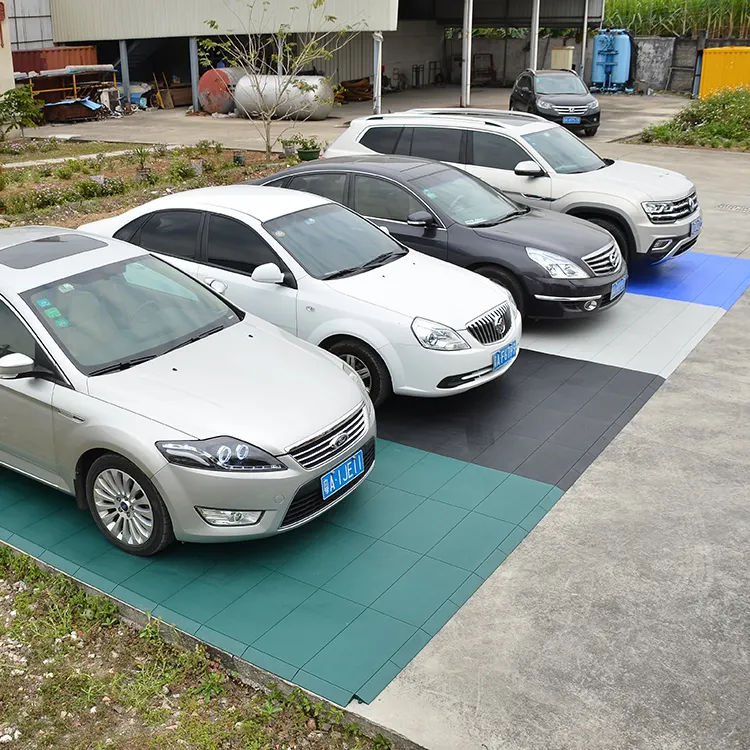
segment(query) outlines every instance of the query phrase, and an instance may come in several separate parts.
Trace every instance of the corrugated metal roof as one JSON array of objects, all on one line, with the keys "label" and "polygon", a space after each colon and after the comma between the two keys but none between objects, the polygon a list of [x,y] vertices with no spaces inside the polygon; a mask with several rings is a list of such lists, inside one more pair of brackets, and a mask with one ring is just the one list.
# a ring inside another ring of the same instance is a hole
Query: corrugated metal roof
[{"label": "corrugated metal roof", "polygon": [[[532,5],[531,0],[474,0],[474,26],[521,27],[530,27]],[[584,0],[540,0],[540,26],[545,27],[576,27],[582,23],[584,8]],[[462,25],[463,0],[435,0],[435,15],[437,20],[448,25]],[[589,19],[591,23],[599,22],[602,10],[602,0],[589,0]],[[410,0],[401,0],[407,4]]]}]

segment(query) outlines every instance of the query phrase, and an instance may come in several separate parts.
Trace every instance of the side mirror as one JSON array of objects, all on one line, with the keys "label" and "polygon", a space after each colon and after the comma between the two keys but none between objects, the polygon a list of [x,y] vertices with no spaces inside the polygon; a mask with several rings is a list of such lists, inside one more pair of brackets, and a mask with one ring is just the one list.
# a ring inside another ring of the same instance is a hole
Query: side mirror
[{"label": "side mirror", "polygon": [[536,177],[544,176],[545,172],[540,165],[533,161],[529,160],[530,161],[524,161],[517,164],[514,171],[517,176]]},{"label": "side mirror", "polygon": [[391,236],[391,234],[388,228],[388,227],[381,225],[378,228],[387,235],[390,236]]},{"label": "side mirror", "polygon": [[206,279],[206,282],[211,289],[220,295],[224,295],[228,289],[228,285],[224,282],[220,280],[216,279]]},{"label": "side mirror", "polygon": [[12,379],[32,372],[34,368],[34,361],[29,357],[21,353],[11,353],[0,358],[0,379]]},{"label": "side mirror", "polygon": [[282,284],[284,281],[284,274],[275,263],[267,263],[256,267],[251,276],[252,280],[258,283],[271,284]]},{"label": "side mirror", "polygon": [[426,227],[424,228],[435,226],[436,222],[435,218],[429,211],[418,211],[411,214],[407,217],[407,224],[411,226],[420,227]]}]

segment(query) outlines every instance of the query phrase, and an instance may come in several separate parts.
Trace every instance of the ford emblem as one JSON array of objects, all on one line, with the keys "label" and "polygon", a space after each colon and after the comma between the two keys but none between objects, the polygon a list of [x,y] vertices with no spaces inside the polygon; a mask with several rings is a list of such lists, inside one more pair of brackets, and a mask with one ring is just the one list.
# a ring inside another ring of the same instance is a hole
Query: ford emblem
[{"label": "ford emblem", "polygon": [[347,432],[342,432],[338,434],[330,441],[329,446],[334,449],[343,447],[349,440],[349,436]]}]

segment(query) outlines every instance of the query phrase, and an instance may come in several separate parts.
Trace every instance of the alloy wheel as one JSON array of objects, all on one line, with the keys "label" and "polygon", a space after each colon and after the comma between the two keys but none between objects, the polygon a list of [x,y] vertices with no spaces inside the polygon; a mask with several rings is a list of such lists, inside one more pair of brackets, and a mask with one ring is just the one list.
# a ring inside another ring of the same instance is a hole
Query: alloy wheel
[{"label": "alloy wheel", "polygon": [[143,545],[150,539],[154,528],[154,512],[148,497],[138,482],[124,471],[117,469],[106,469],[97,476],[93,485],[93,497],[96,511],[102,523],[112,537],[126,545],[134,547]]},{"label": "alloy wheel", "polygon": [[368,366],[358,357],[352,354],[341,354],[341,359],[355,371],[362,381],[367,392],[370,393],[372,385],[372,375]]}]

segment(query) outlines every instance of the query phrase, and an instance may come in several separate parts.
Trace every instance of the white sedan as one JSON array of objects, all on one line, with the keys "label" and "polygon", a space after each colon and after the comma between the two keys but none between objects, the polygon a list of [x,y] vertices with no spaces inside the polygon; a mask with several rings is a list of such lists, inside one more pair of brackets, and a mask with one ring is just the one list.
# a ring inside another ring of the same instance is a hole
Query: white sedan
[{"label": "white sedan", "polygon": [[502,375],[515,361],[521,334],[521,318],[507,290],[478,275],[404,247],[384,231],[343,206],[316,195],[268,187],[239,185],[187,191],[160,198],[113,218],[83,225],[82,230],[131,242],[161,256],[211,286],[248,311],[342,358],[360,375],[375,405],[382,403],[390,393],[428,397],[445,396],[474,388]]}]

